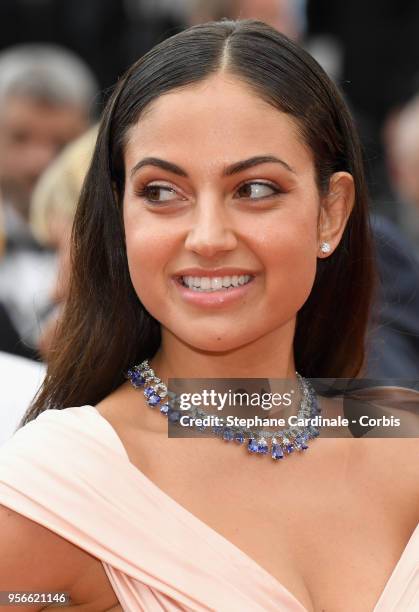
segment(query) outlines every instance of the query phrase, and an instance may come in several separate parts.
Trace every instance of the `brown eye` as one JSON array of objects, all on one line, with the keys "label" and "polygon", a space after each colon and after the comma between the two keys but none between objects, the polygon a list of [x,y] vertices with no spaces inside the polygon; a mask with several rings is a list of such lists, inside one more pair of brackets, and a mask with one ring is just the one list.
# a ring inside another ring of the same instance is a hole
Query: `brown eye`
[{"label": "brown eye", "polygon": [[281,193],[278,189],[271,185],[266,183],[258,182],[248,182],[239,187],[237,193],[242,197],[250,199],[261,199],[269,197],[276,194]]},{"label": "brown eye", "polygon": [[142,189],[136,194],[143,197],[150,202],[157,203],[162,203],[171,201],[175,199],[176,195],[175,190],[166,186],[160,185],[148,185]]}]

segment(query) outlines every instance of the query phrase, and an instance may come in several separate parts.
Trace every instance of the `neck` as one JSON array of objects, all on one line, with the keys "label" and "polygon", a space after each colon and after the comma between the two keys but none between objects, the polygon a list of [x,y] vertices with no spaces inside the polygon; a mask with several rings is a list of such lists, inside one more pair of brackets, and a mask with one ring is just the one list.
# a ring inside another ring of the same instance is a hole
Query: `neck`
[{"label": "neck", "polygon": [[186,344],[167,330],[162,329],[162,340],[160,348],[151,361],[152,366],[158,376],[163,379],[174,378],[280,378],[295,379],[295,366],[293,352],[293,340],[295,328],[295,318],[280,328],[248,344],[229,351],[219,352],[205,352]]}]

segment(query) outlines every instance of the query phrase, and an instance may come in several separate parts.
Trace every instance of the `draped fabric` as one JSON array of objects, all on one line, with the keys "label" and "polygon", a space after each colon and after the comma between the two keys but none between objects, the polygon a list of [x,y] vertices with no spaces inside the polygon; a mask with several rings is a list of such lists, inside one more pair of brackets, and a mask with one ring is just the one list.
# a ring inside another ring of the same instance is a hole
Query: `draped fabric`
[{"label": "draped fabric", "polygon": [[[282,584],[237,547],[193,515],[160,489],[130,462],[121,441],[108,421],[91,405],[61,410],[48,410],[19,431],[0,448],[0,503],[46,527],[99,559],[124,610],[130,612],[192,611],[243,612],[307,612],[304,608]],[[419,525],[405,549],[373,612],[413,612],[419,610]]]}]

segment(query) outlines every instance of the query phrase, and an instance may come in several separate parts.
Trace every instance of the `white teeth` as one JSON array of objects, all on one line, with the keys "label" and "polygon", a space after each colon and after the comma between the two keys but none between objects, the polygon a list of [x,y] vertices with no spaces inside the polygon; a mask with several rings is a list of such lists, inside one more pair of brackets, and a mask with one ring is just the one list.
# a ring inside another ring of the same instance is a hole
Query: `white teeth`
[{"label": "white teeth", "polygon": [[217,290],[221,289],[223,285],[221,277],[215,277],[211,279],[210,283],[211,289],[216,290]]},{"label": "white teeth", "polygon": [[183,284],[189,288],[196,291],[217,291],[232,287],[237,287],[246,284],[250,281],[251,277],[250,275],[232,275],[234,276],[214,277],[198,277],[186,276],[182,277]]}]

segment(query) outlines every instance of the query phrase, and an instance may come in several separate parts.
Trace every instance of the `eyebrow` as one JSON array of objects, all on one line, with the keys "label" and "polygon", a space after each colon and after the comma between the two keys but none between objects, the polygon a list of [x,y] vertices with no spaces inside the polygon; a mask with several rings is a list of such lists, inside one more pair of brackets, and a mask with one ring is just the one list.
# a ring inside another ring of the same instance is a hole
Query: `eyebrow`
[{"label": "eyebrow", "polygon": [[[223,176],[230,176],[236,174],[254,166],[266,163],[278,163],[294,174],[295,174],[295,170],[284,161],[274,156],[268,155],[264,155],[262,156],[256,156],[243,160],[234,163],[223,170]],[[183,177],[189,177],[185,170],[173,163],[156,157],[146,157],[135,164],[130,173],[131,179],[139,169],[145,166],[152,166],[157,167]]]},{"label": "eyebrow", "polygon": [[226,176],[230,176],[243,171],[254,166],[266,163],[277,163],[281,165],[291,172],[295,174],[295,171],[286,162],[281,159],[274,156],[268,155],[263,156],[256,156],[245,160],[239,161],[229,166],[224,170],[223,175]]}]

